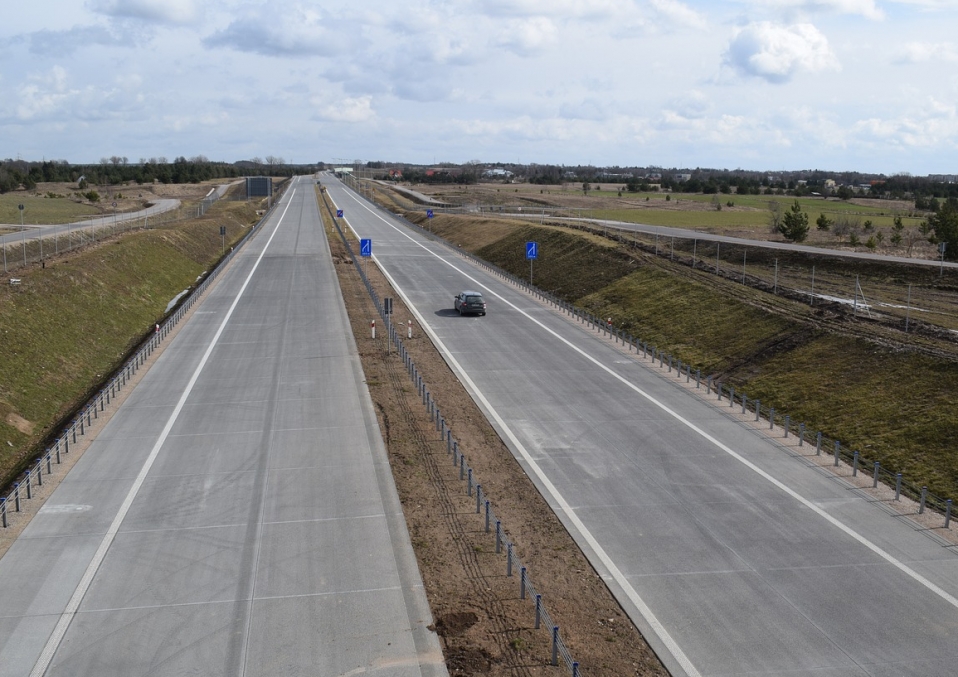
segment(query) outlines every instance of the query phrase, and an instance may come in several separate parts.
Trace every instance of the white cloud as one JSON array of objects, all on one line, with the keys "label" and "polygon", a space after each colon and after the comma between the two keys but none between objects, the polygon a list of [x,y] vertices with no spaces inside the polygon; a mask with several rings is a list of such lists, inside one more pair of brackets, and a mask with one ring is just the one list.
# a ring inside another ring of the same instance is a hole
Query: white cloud
[{"label": "white cloud", "polygon": [[939,43],[911,42],[905,44],[899,49],[893,58],[893,63],[904,64],[914,64],[928,62],[958,62],[958,47],[953,43]]},{"label": "white cloud", "polygon": [[189,24],[194,22],[200,17],[200,6],[197,0],[94,0],[93,5],[94,11],[114,17],[136,19],[145,21],[172,24]]},{"label": "white cloud", "polygon": [[95,25],[78,26],[68,30],[42,30],[28,35],[31,53],[44,56],[53,55],[70,55],[81,49],[93,46],[120,46],[131,47],[137,44],[136,35],[133,31],[120,32],[111,30],[103,26]]},{"label": "white cloud", "polygon": [[264,5],[250,10],[243,16],[230,23],[225,29],[218,31],[203,41],[207,46],[231,48],[240,51],[278,57],[332,55],[340,48],[342,31],[331,30],[326,24],[326,17],[312,6],[301,3],[285,5],[278,12],[274,4]]},{"label": "white cloud", "polygon": [[705,17],[678,0],[650,0],[652,7],[660,14],[667,19],[680,25],[698,29],[702,29],[706,27],[707,23]]},{"label": "white cloud", "polygon": [[499,35],[499,44],[504,47],[521,55],[531,55],[556,42],[557,28],[551,20],[544,17],[535,17],[531,18],[510,21]]},{"label": "white cloud", "polygon": [[79,95],[79,90],[71,88],[67,85],[68,79],[67,72],[61,66],[55,66],[47,74],[34,77],[20,88],[16,111],[17,117],[23,120],[52,117],[66,108],[68,103]]},{"label": "white cloud", "polygon": [[316,117],[324,121],[355,123],[367,122],[376,117],[371,105],[372,97],[368,96],[354,97],[344,97],[331,104],[321,105]]},{"label": "white cloud", "polygon": [[754,0],[754,4],[763,7],[807,14],[830,13],[860,15],[870,19],[879,20],[884,18],[884,13],[876,4],[875,0]]},{"label": "white cloud", "polygon": [[824,35],[811,24],[784,25],[768,22],[755,22],[736,31],[724,56],[724,62],[745,75],[758,77],[774,83],[782,83],[790,80],[799,72],[819,72],[827,70],[840,70],[840,66]]}]

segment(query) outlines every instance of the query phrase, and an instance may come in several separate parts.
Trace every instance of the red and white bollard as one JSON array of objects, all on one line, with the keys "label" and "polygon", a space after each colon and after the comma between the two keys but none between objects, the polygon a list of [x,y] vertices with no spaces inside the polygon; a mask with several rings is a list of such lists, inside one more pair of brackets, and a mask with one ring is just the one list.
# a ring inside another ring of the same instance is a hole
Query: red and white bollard
[{"label": "red and white bollard", "polygon": [[371,333],[372,339],[376,339],[376,322],[375,320],[371,320]]},{"label": "red and white bollard", "polygon": [[408,328],[407,333],[407,338],[411,339],[412,337],[412,321],[408,319],[407,324]]},{"label": "red and white bollard", "polygon": [[607,319],[607,328],[611,333],[612,327],[612,318],[610,317],[608,318]]}]

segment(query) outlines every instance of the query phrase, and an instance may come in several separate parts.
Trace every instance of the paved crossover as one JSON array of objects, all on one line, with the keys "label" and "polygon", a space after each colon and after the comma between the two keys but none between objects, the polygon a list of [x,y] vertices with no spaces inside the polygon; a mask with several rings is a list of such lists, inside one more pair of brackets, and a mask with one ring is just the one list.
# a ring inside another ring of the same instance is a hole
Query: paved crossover
[{"label": "paved crossover", "polygon": [[[842,481],[787,454],[763,436],[664,377],[463,259],[454,251],[424,239],[363,202],[332,179],[322,179],[352,228],[373,242],[373,254],[439,344],[449,362],[625,608],[675,675],[777,675],[819,677],[947,676],[958,671],[958,555],[942,543],[874,505]],[[461,318],[451,311],[453,295],[464,288],[481,290],[488,304],[488,316]]]},{"label": "paved crossover", "polygon": [[0,676],[119,677],[193,675],[234,677],[367,674],[438,677],[446,674],[438,641],[427,628],[431,619],[318,215],[313,181],[294,184],[259,235],[249,243],[0,563]]}]

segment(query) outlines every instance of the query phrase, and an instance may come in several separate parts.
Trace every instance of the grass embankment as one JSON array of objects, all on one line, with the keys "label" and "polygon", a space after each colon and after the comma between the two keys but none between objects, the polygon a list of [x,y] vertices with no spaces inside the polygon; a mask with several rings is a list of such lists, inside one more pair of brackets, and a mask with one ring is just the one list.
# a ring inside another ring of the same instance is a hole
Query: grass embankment
[{"label": "grass embankment", "polygon": [[24,204],[23,221],[24,225],[43,224],[57,224],[68,223],[100,214],[101,210],[92,205],[76,201],[66,196],[51,197],[27,193],[18,192],[0,195],[0,224],[20,225],[21,215],[18,206]]},{"label": "grass embankment", "polygon": [[439,215],[428,224],[435,233],[518,276],[528,278],[530,264],[524,259],[525,241],[536,240],[543,255],[535,263],[534,284],[602,317],[613,316],[616,326],[702,369],[704,374],[722,375],[722,381],[807,425],[808,431],[820,431],[892,472],[902,472],[909,483],[923,485],[944,498],[958,496],[958,456],[953,447],[958,435],[958,362],[885,347],[853,335],[831,331],[814,308],[679,266],[654,256],[559,228]]},{"label": "grass embankment", "polygon": [[174,297],[190,286],[220,258],[223,245],[219,226],[226,226],[226,246],[240,239],[258,219],[251,202],[219,202],[203,218],[158,229],[127,233],[79,252],[46,261],[46,267],[33,266],[19,271],[21,286],[0,285],[0,485],[5,485],[14,473],[58,423],[121,363],[128,352],[149,332]]}]

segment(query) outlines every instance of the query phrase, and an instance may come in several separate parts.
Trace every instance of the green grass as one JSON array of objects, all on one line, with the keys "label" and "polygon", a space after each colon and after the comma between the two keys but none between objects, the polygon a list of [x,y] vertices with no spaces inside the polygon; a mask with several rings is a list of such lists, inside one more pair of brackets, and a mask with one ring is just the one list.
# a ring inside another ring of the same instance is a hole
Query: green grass
[{"label": "green grass", "polygon": [[95,215],[100,213],[98,209],[88,204],[80,204],[67,197],[58,197],[54,198],[21,193],[7,193],[0,196],[0,224],[10,224],[19,225],[21,221],[18,205],[23,204],[25,208],[23,212],[23,221],[24,225],[37,224],[59,224],[68,223]]},{"label": "green grass", "polygon": [[[816,309],[690,269],[635,250],[600,245],[566,230],[500,221],[478,227],[467,217],[446,217],[433,223],[441,236],[454,241],[462,237],[464,247],[516,275],[527,278],[529,267],[524,258],[524,241],[537,240],[544,255],[535,264],[535,284],[601,317],[612,317],[615,326],[712,375],[779,411],[853,450],[891,472],[902,472],[908,483],[927,487],[941,497],[958,497],[958,455],[953,448],[958,433],[958,362],[887,348],[864,339],[835,334],[818,327]],[[826,264],[820,262],[819,275],[841,278],[867,271],[879,278],[888,270],[872,270],[862,262]],[[768,307],[782,308],[782,312],[769,312]]]},{"label": "green grass", "polygon": [[[170,300],[193,283],[220,255],[222,243],[218,227],[227,226],[227,244],[240,238],[257,218],[247,203],[219,203],[203,219],[163,229],[133,232],[85,251],[48,261],[45,268],[30,267],[22,270],[20,287],[0,286],[0,480],[9,477],[30,451],[96,384],[104,380],[130,350],[162,316]],[[12,424],[11,415],[19,416],[34,426],[32,432],[23,432]]]}]

